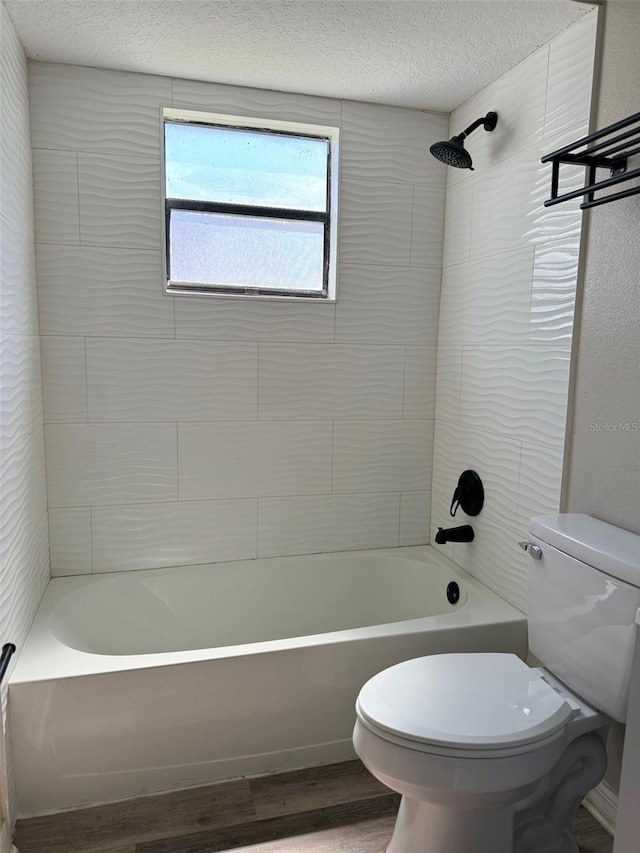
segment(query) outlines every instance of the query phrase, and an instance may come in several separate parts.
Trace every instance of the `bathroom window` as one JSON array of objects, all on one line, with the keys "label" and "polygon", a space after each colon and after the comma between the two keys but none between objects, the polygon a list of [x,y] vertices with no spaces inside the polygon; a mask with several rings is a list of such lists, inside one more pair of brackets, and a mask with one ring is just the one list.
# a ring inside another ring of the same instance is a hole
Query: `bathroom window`
[{"label": "bathroom window", "polygon": [[336,301],[337,195],[338,128],[219,115],[164,107],[163,117],[166,293],[178,294]]}]

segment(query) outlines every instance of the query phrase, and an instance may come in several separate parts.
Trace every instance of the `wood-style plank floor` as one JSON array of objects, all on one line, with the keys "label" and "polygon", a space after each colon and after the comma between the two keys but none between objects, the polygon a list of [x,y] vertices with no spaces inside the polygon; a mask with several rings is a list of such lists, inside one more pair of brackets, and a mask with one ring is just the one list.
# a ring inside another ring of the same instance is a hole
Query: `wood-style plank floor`
[{"label": "wood-style plank floor", "polygon": [[[358,760],[253,779],[236,781],[18,822],[15,842],[21,853],[221,853],[226,850],[235,853],[383,853],[391,835],[400,799],[371,777]],[[582,853],[612,853],[612,839],[582,807],[571,829]],[[477,853],[491,853],[479,845]]]}]

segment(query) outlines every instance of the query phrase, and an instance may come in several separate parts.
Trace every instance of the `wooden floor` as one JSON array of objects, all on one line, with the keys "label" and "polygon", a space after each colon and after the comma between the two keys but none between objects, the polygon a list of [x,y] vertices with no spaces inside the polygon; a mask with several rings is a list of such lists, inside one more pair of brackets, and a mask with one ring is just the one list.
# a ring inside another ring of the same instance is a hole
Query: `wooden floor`
[{"label": "wooden floor", "polygon": [[[19,821],[15,841],[20,853],[217,853],[222,850],[237,853],[383,853],[391,835],[399,800],[369,775],[359,762],[355,761],[247,780],[239,781],[87,809],[65,814]],[[584,809],[580,809],[572,830],[582,853],[612,853],[612,839]],[[478,853],[493,853],[484,850],[479,842]]]}]

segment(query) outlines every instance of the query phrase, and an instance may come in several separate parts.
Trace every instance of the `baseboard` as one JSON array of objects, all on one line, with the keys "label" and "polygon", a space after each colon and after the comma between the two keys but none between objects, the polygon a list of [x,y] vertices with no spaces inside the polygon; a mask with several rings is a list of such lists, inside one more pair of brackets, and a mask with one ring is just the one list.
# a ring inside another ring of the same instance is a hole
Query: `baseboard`
[{"label": "baseboard", "polygon": [[602,782],[588,794],[583,803],[585,807],[589,812],[610,835],[614,835],[618,804],[618,795],[604,782]]}]

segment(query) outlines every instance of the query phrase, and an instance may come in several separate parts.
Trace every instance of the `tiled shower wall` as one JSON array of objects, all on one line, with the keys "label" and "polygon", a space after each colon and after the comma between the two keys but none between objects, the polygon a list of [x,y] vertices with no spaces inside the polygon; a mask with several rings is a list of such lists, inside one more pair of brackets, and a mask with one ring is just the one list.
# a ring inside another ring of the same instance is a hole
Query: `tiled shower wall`
[{"label": "tiled shower wall", "polygon": [[[33,229],[32,183],[26,57],[4,6],[0,2],[0,260],[0,645],[10,641],[21,647],[49,578],[49,563],[41,386]],[[8,787],[6,778],[1,778],[0,789],[6,811]],[[0,746],[0,777],[5,773]],[[6,698],[3,692],[1,705],[3,718]],[[2,844],[9,840],[2,836]]]},{"label": "tiled shower wall", "polygon": [[[478,129],[467,143],[477,169],[472,173],[449,168],[438,353],[436,424],[434,447],[432,527],[472,523],[477,537],[472,544],[444,545],[444,552],[518,607],[526,609],[526,559],[516,543],[526,537],[529,517],[559,509],[581,219],[577,201],[546,209],[542,206],[550,191],[550,169],[540,164],[540,157],[588,133],[597,17],[593,12],[458,108],[451,116],[450,133],[457,133],[489,109],[499,112],[499,125],[492,134]],[[486,504],[480,516],[468,519],[460,510],[454,520],[449,517],[449,504],[460,471],[473,467],[484,480]],[[566,188],[576,179],[576,173],[563,167],[562,178]]]},{"label": "tiled shower wall", "polygon": [[[30,66],[31,117],[35,181],[37,261],[43,373],[49,513],[53,574],[100,572],[299,553],[422,543],[428,540],[437,335],[444,213],[445,169],[428,155],[428,144],[447,132],[447,116],[424,112],[136,74],[35,63]],[[171,103],[229,113],[341,126],[341,201],[338,304],[307,305],[164,296],[161,279],[160,143],[159,107]]]}]

